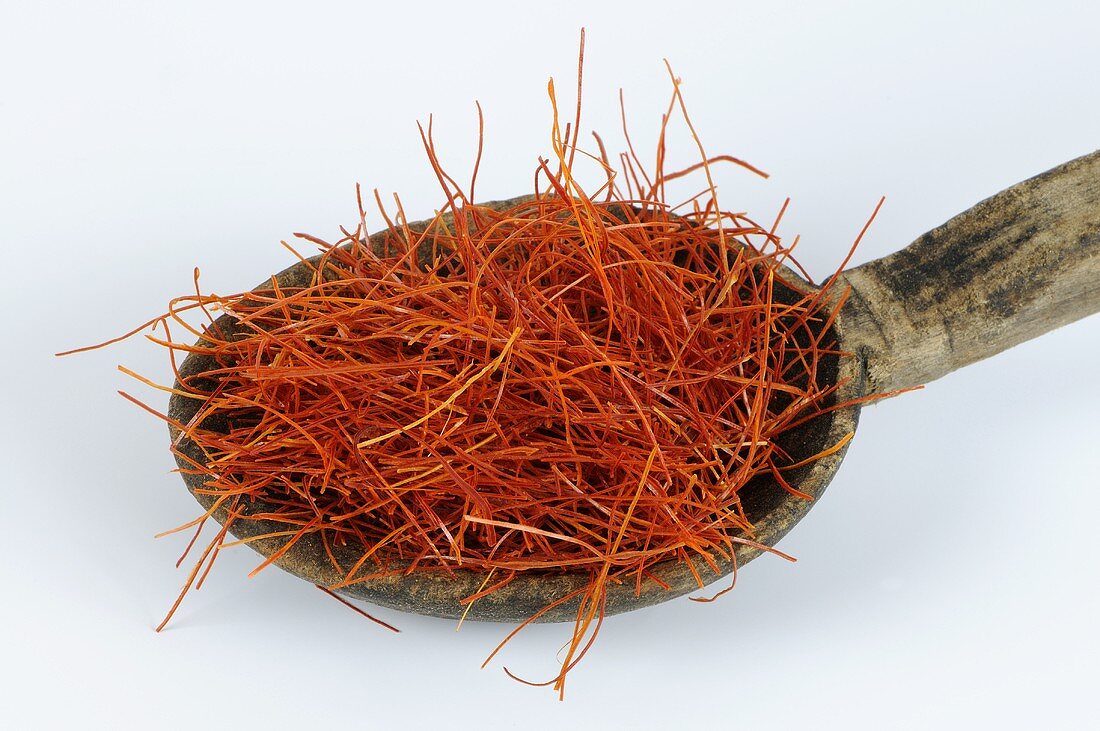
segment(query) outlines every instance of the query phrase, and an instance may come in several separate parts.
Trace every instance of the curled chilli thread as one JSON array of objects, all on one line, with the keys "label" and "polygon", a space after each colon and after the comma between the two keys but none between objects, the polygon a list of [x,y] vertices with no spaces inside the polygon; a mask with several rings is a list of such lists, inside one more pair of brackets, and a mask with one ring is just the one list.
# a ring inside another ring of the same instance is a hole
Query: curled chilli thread
[{"label": "curled chilli thread", "polygon": [[[438,163],[430,122],[421,132],[428,160],[444,192],[443,206],[424,230],[411,230],[397,196],[393,216],[374,193],[386,230],[368,243],[365,208],[358,188],[359,224],[334,243],[298,233],[321,251],[313,260],[297,255],[312,279],[302,287],[270,286],[228,296],[201,293],[196,269],[194,294],[173,299],[165,313],[123,337],[151,326],[164,332],[146,336],[169,352],[178,385],[170,389],[119,366],[148,386],[199,402],[195,417],[183,424],[122,393],[180,431],[171,449],[202,479],[213,504],[204,515],[170,532],[195,529],[182,562],[215,512],[224,520],[197,560],[162,629],[189,590],[201,586],[220,550],[246,540],[227,541],[233,524],[263,519],[280,527],[272,536],[283,542],[255,571],[275,562],[303,536],[315,533],[343,581],[321,589],[339,599],[337,590],[393,572],[482,572],[481,589],[461,602],[467,609],[523,572],[584,571],[589,581],[513,629],[485,663],[529,622],[566,601],[580,602],[558,674],[545,683],[564,693],[566,675],[590,649],[602,623],[606,588],[613,583],[640,587],[658,561],[682,561],[704,587],[697,567],[732,561],[737,544],[758,545],[738,493],[754,476],[768,476],[791,493],[809,500],[784,478],[791,469],[840,449],[848,439],[797,463],[776,442],[784,431],[819,416],[837,385],[819,384],[818,369],[825,356],[845,356],[827,333],[842,299],[789,281],[780,265],[798,266],[775,232],[787,204],[768,228],[719,207],[711,168],[725,162],[765,175],[734,157],[705,155],[673,74],[670,107],[662,117],[653,170],[647,171],[631,145],[620,94],[626,150],[615,165],[595,132],[595,154],[580,151],[580,67],[576,117],[562,127],[551,80],[553,156],[537,161],[533,196],[503,211],[473,202],[484,131],[468,188],[463,189]],[[666,131],[677,111],[697,147],[700,162],[675,171],[665,171]],[[179,355],[201,355],[217,367],[194,376],[179,373]],[[579,159],[602,171],[591,193],[573,175]],[[670,201],[668,183],[700,178],[701,191]],[[353,566],[337,561],[333,547],[362,550]],[[199,461],[180,450],[184,439],[199,447]],[[172,338],[172,326],[186,331],[188,343]],[[205,317],[200,328],[184,315]]]}]

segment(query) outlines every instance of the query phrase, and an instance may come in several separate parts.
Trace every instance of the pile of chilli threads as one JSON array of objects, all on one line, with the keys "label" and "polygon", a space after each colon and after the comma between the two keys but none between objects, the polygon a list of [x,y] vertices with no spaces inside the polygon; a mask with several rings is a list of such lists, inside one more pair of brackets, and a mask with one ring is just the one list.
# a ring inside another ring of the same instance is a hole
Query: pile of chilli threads
[{"label": "pile of chilli threads", "polygon": [[[149,336],[176,354],[198,355],[217,366],[200,374],[178,375],[174,393],[202,404],[172,446],[185,471],[198,474],[226,525],[202,555],[188,586],[209,554],[204,577],[234,521],[274,520],[285,543],[260,569],[308,534],[318,534],[326,547],[360,547],[362,556],[352,567],[329,559],[345,579],[332,590],[395,571],[485,572],[485,588],[466,604],[503,586],[521,571],[586,571],[590,579],[557,685],[591,645],[582,641],[602,619],[606,586],[631,582],[640,590],[655,563],[683,561],[703,587],[701,571],[732,560],[738,544],[753,544],[754,529],[741,503],[741,489],[759,475],[804,498],[784,476],[815,457],[796,460],[781,448],[780,434],[821,414],[836,387],[818,383],[823,358],[839,355],[828,334],[832,315],[824,293],[789,280],[790,253],[770,229],[718,207],[709,167],[736,159],[720,155],[671,174],[663,172],[665,125],[661,129],[656,170],[647,175],[631,151],[619,179],[599,144],[606,182],[591,196],[572,177],[577,138],[559,132],[555,105],[554,164],[540,159],[534,195],[508,206],[477,205],[441,170],[429,132],[424,147],[448,198],[443,210],[423,226],[408,226],[401,210],[384,231],[368,240],[361,197],[359,227],[332,244],[305,235],[322,253],[298,264],[311,272],[306,286],[272,284],[233,296],[201,295],[177,298],[159,323],[184,322],[180,311],[201,309],[210,320],[201,328],[187,326],[197,345]],[[705,191],[675,206],[665,200],[668,181],[705,172]],[[192,459],[179,446],[183,438],[198,446],[204,459]]]}]

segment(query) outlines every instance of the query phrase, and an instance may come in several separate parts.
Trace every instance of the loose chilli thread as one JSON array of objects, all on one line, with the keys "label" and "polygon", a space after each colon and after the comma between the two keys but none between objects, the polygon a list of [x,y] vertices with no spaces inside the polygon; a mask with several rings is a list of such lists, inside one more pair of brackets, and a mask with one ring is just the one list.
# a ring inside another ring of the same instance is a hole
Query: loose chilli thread
[{"label": "loose chilli thread", "polygon": [[[583,36],[576,117],[562,129],[552,80],[552,159],[538,159],[533,196],[502,210],[473,202],[484,129],[479,123],[478,156],[466,191],[439,164],[430,124],[420,132],[430,164],[444,192],[444,205],[423,231],[409,227],[399,198],[393,218],[374,192],[386,231],[368,245],[365,208],[358,187],[359,225],[334,243],[298,233],[321,250],[313,261],[294,253],[312,273],[308,286],[263,288],[229,296],[202,294],[195,271],[195,294],[173,299],[166,313],[122,337],[161,325],[165,335],[146,337],[168,350],[178,384],[167,388],[119,366],[143,383],[202,403],[171,446],[185,471],[202,475],[211,510],[175,531],[196,528],[181,563],[211,515],[224,513],[223,527],[205,547],[159,631],[192,586],[200,587],[221,549],[246,541],[227,541],[234,523],[274,520],[282,543],[252,574],[272,564],[306,534],[318,534],[344,582],[320,589],[328,593],[395,570],[483,572],[481,590],[463,600],[466,607],[506,585],[518,572],[582,571],[590,577],[584,590],[560,599],[510,632],[485,664],[525,625],[564,601],[580,601],[558,674],[546,682],[563,694],[566,676],[591,647],[603,619],[606,588],[613,583],[641,584],[658,561],[683,561],[703,588],[697,564],[716,570],[741,544],[758,545],[738,491],[760,474],[807,500],[783,475],[843,447],[846,440],[797,462],[778,445],[782,433],[822,414],[838,385],[818,383],[823,358],[842,355],[828,334],[841,296],[802,292],[780,265],[798,266],[775,233],[786,204],[770,228],[719,207],[711,167],[723,161],[762,172],[731,156],[707,157],[691,122],[671,67],[672,97],[661,123],[653,171],[641,164],[623,124],[627,145],[617,174],[599,136],[594,156],[578,147]],[[700,161],[681,170],[665,171],[667,127],[677,110],[698,147]],[[591,194],[574,177],[577,153],[598,162],[606,178]],[[700,193],[670,203],[668,183],[695,173],[707,178]],[[180,373],[177,354],[208,358],[216,367],[194,376]],[[362,546],[362,558],[350,567],[338,563],[330,547]],[[171,424],[170,418],[122,391],[123,396]],[[185,439],[202,449],[198,461],[180,448]],[[184,328],[195,344],[173,339],[174,325]],[[198,328],[183,315],[197,311],[208,320]]]}]

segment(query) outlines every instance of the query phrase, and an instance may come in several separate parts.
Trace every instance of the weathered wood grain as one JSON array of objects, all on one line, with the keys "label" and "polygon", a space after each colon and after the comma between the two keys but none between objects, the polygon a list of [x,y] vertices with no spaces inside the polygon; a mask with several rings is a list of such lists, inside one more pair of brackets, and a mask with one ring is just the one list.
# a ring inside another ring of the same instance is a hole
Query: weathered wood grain
[{"label": "weathered wood grain", "polygon": [[1073,160],[997,194],[923,235],[902,251],[842,273],[840,279],[852,287],[852,298],[843,312],[845,347],[859,351],[867,361],[870,391],[887,391],[922,384],[1100,310],[1100,151]]}]

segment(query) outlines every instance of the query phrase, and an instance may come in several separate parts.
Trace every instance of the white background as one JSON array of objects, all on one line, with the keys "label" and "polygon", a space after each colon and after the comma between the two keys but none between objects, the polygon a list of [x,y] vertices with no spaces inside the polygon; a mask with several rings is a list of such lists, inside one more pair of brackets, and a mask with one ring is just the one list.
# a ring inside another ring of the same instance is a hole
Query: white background
[{"label": "white background", "polygon": [[[172,567],[185,539],[151,537],[194,516],[198,508],[173,473],[164,426],[115,395],[119,387],[159,400],[115,370],[118,362],[165,382],[171,373],[160,349],[138,338],[91,354],[56,360],[51,353],[113,336],[162,311],[169,296],[187,293],[196,264],[209,291],[237,292],[291,262],[278,242],[298,230],[328,237],[355,221],[353,184],[399,192],[413,219],[430,213],[440,198],[413,124],[434,112],[439,147],[456,178],[467,176],[476,142],[475,98],[486,111],[487,146],[478,191],[482,201],[528,192],[537,155],[550,151],[546,80],[553,75],[567,106],[573,94],[578,29],[588,26],[584,131],[598,128],[618,151],[617,90],[624,88],[637,143],[648,151],[670,88],[660,59],[671,59],[707,150],[742,155],[773,174],[768,182],[728,169],[719,180],[724,205],[770,219],[788,194],[794,200],[782,233],[802,235],[801,259],[818,278],[831,273],[881,194],[889,199],[854,262],[888,254],[977,201],[1011,184],[1100,146],[1100,16],[1092,2],[662,3],[323,3],[0,3],[0,227],[4,258],[0,444],[3,481],[0,725],[6,728],[916,728],[1070,728],[1093,722],[1100,650],[1097,516],[1100,317],[1082,321],[867,411],[845,464],[824,500],[781,546],[801,559],[793,565],[766,556],[743,570],[737,590],[711,606],[682,601],[608,620],[595,649],[570,678],[566,701],[509,680],[500,666],[536,679],[550,676],[566,626],[526,630],[486,671],[477,666],[508,629],[375,611],[403,631],[389,634],[277,569],[246,580],[258,557],[242,548],[224,554],[204,590],[188,598],[167,632],[152,632],[186,576]],[[693,163],[695,151],[681,134],[673,148],[674,161]]]}]

